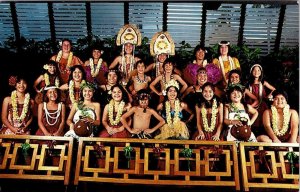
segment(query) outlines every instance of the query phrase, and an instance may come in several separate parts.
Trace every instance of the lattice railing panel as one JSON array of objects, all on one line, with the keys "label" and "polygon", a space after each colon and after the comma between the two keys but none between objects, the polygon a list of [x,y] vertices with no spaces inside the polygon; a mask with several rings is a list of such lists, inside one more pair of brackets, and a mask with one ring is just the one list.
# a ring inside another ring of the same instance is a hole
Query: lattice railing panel
[{"label": "lattice railing panel", "polygon": [[280,188],[295,189],[299,189],[299,144],[281,143],[248,143],[240,143],[240,150],[242,171],[244,190],[249,192],[249,188]]},{"label": "lattice railing panel", "polygon": [[[72,156],[73,144],[73,139],[69,138],[62,137],[40,136],[18,136],[0,135],[0,178],[21,179],[55,180],[60,180],[64,181],[65,186],[69,184],[69,180]],[[30,148],[23,152],[24,147],[22,147],[24,143],[29,144]]]},{"label": "lattice railing panel", "polygon": [[[93,138],[80,138],[78,150],[74,184],[78,185],[79,181],[99,182],[126,183],[180,185],[196,185],[219,186],[230,186],[240,189],[238,172],[237,149],[235,143],[231,142],[213,142],[209,141],[203,142],[199,141],[151,140],[129,139],[115,139]],[[128,157],[128,151],[126,151],[130,147],[133,149]],[[189,155],[184,154],[183,150],[190,150]]]}]

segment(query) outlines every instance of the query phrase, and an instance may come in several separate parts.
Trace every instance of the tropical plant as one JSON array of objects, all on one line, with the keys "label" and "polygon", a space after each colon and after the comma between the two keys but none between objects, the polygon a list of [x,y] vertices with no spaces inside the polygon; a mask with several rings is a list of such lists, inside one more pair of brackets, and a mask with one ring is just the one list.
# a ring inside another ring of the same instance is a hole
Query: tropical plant
[{"label": "tropical plant", "polygon": [[192,149],[188,148],[184,148],[181,152],[183,155],[188,161],[188,171],[190,171],[190,158],[192,157],[193,151]]},{"label": "tropical plant", "polygon": [[22,143],[21,146],[22,153],[24,157],[27,157],[28,156],[28,152],[31,147],[29,143],[25,142],[26,143]]}]

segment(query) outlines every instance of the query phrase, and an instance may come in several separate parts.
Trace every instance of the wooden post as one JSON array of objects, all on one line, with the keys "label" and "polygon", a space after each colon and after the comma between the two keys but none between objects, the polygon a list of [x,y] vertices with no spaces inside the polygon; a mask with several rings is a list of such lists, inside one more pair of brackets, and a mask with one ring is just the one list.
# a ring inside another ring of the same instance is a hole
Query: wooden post
[{"label": "wooden post", "polygon": [[245,21],[246,9],[246,5],[245,3],[241,5],[241,10],[240,23],[239,30],[238,39],[238,43],[237,43],[239,47],[240,45],[240,48],[243,44],[243,36]]},{"label": "wooden post", "polygon": [[124,2],[124,24],[129,24],[129,3],[128,2]]},{"label": "wooden post", "polygon": [[207,10],[207,4],[205,3],[203,3],[202,12],[202,19],[201,28],[200,41],[200,45],[205,46],[205,38],[206,26]]},{"label": "wooden post", "polygon": [[52,50],[54,50],[57,48],[55,47],[56,41],[55,25],[54,18],[53,8],[53,4],[52,2],[48,2],[48,12],[49,18],[50,28],[51,40],[53,45]]},{"label": "wooden post", "polygon": [[167,31],[168,30],[167,27],[167,19],[168,21],[167,17],[168,7],[168,3],[167,2],[163,2],[163,31]]},{"label": "wooden post", "polygon": [[85,7],[86,5],[86,20],[87,30],[87,34],[89,42],[90,44],[91,42],[93,33],[92,35],[91,17],[91,7],[90,2],[86,2]]},{"label": "wooden post", "polygon": [[281,37],[282,33],[282,29],[285,15],[286,5],[281,5],[281,7],[279,17],[278,23],[277,32],[275,43],[274,50],[275,52],[279,51]]},{"label": "wooden post", "polygon": [[17,48],[17,52],[20,52],[21,50],[20,39],[21,39],[19,26],[18,21],[17,13],[16,8],[15,2],[10,2],[11,15],[13,23],[13,24],[15,35],[16,44]]}]

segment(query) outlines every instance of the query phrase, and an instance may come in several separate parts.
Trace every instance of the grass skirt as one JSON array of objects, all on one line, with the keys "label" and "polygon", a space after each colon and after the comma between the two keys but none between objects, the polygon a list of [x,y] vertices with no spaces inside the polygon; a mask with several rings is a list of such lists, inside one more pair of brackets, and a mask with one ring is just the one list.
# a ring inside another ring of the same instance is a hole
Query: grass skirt
[{"label": "grass skirt", "polygon": [[185,139],[189,139],[189,132],[187,127],[186,124],[181,121],[180,121],[175,124],[174,125],[173,127],[169,127],[169,126],[170,125],[166,124],[159,129],[161,129],[161,133],[159,135],[155,136],[155,139],[165,139],[172,138]]}]

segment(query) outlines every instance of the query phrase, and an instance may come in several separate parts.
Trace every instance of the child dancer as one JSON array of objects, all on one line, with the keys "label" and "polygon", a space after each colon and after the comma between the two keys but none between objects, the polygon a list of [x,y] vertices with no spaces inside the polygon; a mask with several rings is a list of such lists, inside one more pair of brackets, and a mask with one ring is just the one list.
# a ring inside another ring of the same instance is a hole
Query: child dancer
[{"label": "child dancer", "polygon": [[[233,136],[234,134],[230,131],[234,130],[233,127],[243,126],[245,121],[247,125],[250,126],[253,124],[256,119],[258,115],[258,111],[250,105],[246,104],[244,104],[243,97],[244,88],[243,86],[239,84],[234,84],[236,85],[231,86],[228,91],[228,98],[230,98],[230,103],[225,105],[224,116],[224,122],[229,128],[226,138],[227,141],[242,141],[237,138]],[[247,141],[251,141],[255,142],[257,141],[255,136],[251,130],[240,130],[240,133],[242,133],[245,135],[249,135],[251,136],[245,140]],[[253,115],[252,116],[251,119],[249,118],[249,114]]]},{"label": "child dancer", "polygon": [[[171,80],[166,85],[166,91],[167,93],[165,98],[165,102],[158,105],[157,110],[161,110],[163,118],[166,120],[166,124],[162,127],[161,128],[161,133],[154,138],[156,139],[189,139],[189,131],[186,125],[186,123],[190,122],[192,119],[194,115],[190,109],[188,107],[186,103],[182,102],[178,99],[179,91],[179,85],[176,80]],[[183,110],[187,111],[190,115],[187,121],[184,123],[181,119],[183,116],[182,112]]]},{"label": "child dancer", "polygon": [[222,130],[223,120],[223,105],[213,92],[215,92],[215,88],[213,84],[208,82],[202,86],[202,90],[203,100],[199,104],[195,106],[196,111],[197,125],[198,130],[194,136],[195,140],[212,140],[217,141],[221,140],[220,135]]},{"label": "child dancer", "polygon": [[[138,94],[139,106],[135,106],[133,107],[121,117],[121,121],[126,129],[135,137],[142,138],[152,138],[151,134],[155,132],[160,127],[165,124],[165,120],[154,110],[148,107],[150,96],[145,90],[141,90]],[[159,122],[152,128],[150,128],[150,121],[152,116],[154,116]],[[131,128],[128,124],[126,120],[128,118],[132,116],[133,114],[133,127]]]},{"label": "child dancer", "polygon": [[104,137],[109,138],[107,137],[116,138],[126,138],[130,136],[128,132],[123,125],[121,121],[121,116],[131,108],[131,104],[129,103],[128,102],[127,94],[123,87],[122,86],[117,84],[117,85],[112,86],[111,91],[111,95],[112,99],[110,100],[109,104],[106,105],[103,112],[102,123],[105,129],[100,132],[99,137]]}]

